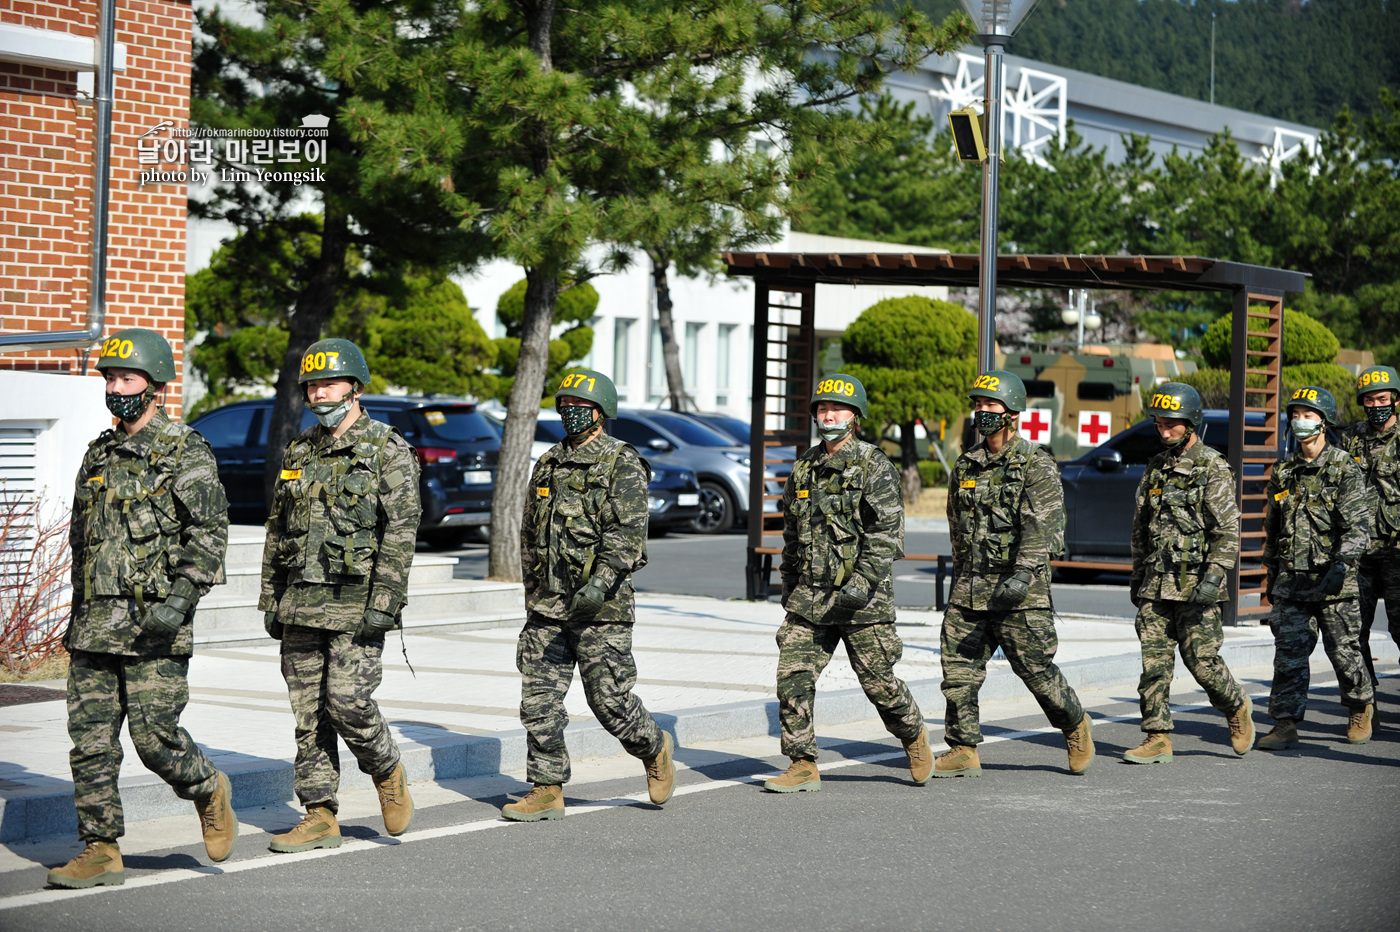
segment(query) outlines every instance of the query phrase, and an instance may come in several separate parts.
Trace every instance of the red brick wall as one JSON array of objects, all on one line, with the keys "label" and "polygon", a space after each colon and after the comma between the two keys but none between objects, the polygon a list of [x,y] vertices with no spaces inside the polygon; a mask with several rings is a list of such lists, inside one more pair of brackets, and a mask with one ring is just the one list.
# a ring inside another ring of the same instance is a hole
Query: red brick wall
[{"label": "red brick wall", "polygon": [[[77,101],[76,74],[0,61],[0,332],[78,329],[84,325],[89,294],[93,105]],[[136,326],[160,330],[170,341],[182,377],[187,193],[184,183],[139,184],[136,139],[161,120],[171,120],[176,127],[188,126],[192,16],[189,0],[117,0],[117,42],[126,44],[126,70],[115,75],[109,222],[106,331]],[[96,35],[96,0],[9,0],[0,11],[0,22],[88,37]],[[78,373],[79,352],[73,349],[23,354],[0,354],[0,368]],[[168,387],[167,407],[173,415],[180,411],[179,379]]]}]

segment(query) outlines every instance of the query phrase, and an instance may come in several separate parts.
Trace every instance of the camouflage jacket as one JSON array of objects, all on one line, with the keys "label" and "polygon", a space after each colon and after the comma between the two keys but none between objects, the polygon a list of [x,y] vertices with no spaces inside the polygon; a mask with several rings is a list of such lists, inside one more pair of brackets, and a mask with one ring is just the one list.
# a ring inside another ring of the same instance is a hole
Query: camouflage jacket
[{"label": "camouflage jacket", "polygon": [[[1132,585],[1144,599],[1185,600],[1202,575],[1211,568],[1226,577],[1237,561],[1240,547],[1239,512],[1236,502],[1234,477],[1226,460],[1215,450],[1198,439],[1188,451],[1164,451],[1150,459],[1138,488],[1131,541],[1133,564]],[[1219,600],[1229,597],[1223,585]]]},{"label": "camouflage jacket", "polygon": [[369,608],[397,616],[407,600],[407,586],[421,512],[418,463],[414,451],[397,430],[374,420],[364,411],[340,439],[318,424],[305,430],[287,446],[275,488],[263,557],[260,611],[277,610],[280,623],[338,631],[354,631]]},{"label": "camouflage jacket", "polygon": [[224,581],[224,559],[227,542],[227,501],[212,452],[203,438],[187,426],[169,420],[159,409],[150,422],[131,438],[118,428],[105,431],[90,445],[78,473],[70,533],[73,556],[73,611],[67,642],[70,649],[135,656],[191,655],[194,611],[173,636],[142,631],[139,621],[154,603],[165,600],[176,585],[193,602]]},{"label": "camouflage jacket", "polygon": [[1343,589],[1329,600],[1355,599],[1358,593],[1355,563],[1370,547],[1371,513],[1364,478],[1355,461],[1339,448],[1328,443],[1314,462],[1308,462],[1299,451],[1277,463],[1267,487],[1263,562],[1270,576],[1270,596],[1301,601],[1320,601],[1313,598],[1314,590],[1331,563],[1338,561],[1348,564]]},{"label": "camouflage jacket", "polygon": [[1373,537],[1370,552],[1400,549],[1400,425],[1383,431],[1374,431],[1368,422],[1362,421],[1352,425],[1343,432],[1343,445],[1359,465],[1367,481],[1372,514],[1372,527]]},{"label": "camouflage jacket", "polygon": [[[786,610],[814,623],[870,624],[894,621],[892,563],[903,556],[904,511],[898,471],[881,450],[855,436],[834,454],[828,455],[822,442],[807,450],[797,460],[783,492],[784,540],[781,568]],[[870,595],[868,605],[854,612],[835,606],[838,591],[855,577],[862,577]]]},{"label": "camouflage jacket", "polygon": [[608,593],[602,608],[592,620],[597,623],[632,623],[635,599],[630,575],[647,564],[648,503],[649,467],[631,445],[601,433],[577,449],[564,440],[541,456],[532,474],[522,520],[521,557],[527,610],[551,619],[566,621],[574,594],[593,578],[600,579]]},{"label": "camouflage jacket", "polygon": [[960,456],[953,467],[947,510],[954,561],[954,582],[949,602],[964,608],[986,611],[998,583],[1019,569],[1030,570],[1033,580],[1028,596],[1017,609],[1051,608],[1049,561],[1059,555],[1064,549],[1064,517],[1063,492],[1056,464],[1051,453],[1019,436],[1012,437],[997,456],[990,453],[984,439]]}]

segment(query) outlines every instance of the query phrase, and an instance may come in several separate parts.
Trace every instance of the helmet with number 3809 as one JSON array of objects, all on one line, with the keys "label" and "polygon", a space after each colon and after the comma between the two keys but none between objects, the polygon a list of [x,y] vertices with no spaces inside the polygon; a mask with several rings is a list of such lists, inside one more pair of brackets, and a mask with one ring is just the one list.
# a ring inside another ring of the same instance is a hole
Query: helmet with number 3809
[{"label": "helmet with number 3809", "polygon": [[821,378],[815,388],[809,407],[810,414],[815,418],[818,403],[822,401],[836,402],[847,405],[855,409],[861,418],[867,417],[867,406],[866,391],[861,381],[852,375],[839,373]]}]

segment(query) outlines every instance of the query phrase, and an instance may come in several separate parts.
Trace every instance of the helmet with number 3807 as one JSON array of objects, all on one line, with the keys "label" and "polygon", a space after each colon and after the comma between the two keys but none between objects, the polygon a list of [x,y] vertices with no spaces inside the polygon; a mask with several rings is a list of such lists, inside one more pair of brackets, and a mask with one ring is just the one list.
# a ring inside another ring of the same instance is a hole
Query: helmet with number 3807
[{"label": "helmet with number 3807", "polygon": [[368,365],[360,349],[351,341],[339,338],[330,338],[318,341],[310,345],[303,357],[298,381],[303,384],[314,380],[347,378],[357,381],[361,386],[368,385],[370,378]]}]

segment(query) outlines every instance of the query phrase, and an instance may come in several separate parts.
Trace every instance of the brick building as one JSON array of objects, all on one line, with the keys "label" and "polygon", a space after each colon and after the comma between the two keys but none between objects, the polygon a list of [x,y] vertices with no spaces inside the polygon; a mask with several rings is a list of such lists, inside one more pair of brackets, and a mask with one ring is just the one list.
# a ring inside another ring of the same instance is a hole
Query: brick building
[{"label": "brick building", "polygon": [[[100,0],[12,0],[0,6],[0,480],[12,490],[47,487],[64,500],[71,494],[73,468],[88,440],[112,422],[101,402],[102,385],[90,368],[96,357],[72,348],[14,352],[15,341],[30,332],[81,331],[88,326],[93,254],[92,221],[96,108],[93,99]],[[142,182],[141,139],[148,150],[188,125],[193,14],[188,0],[116,0],[114,61],[104,334],[135,325],[164,333],[174,347],[177,370],[183,376],[187,185],[181,182]],[[167,411],[178,416],[181,406],[181,379],[167,388]]]}]

